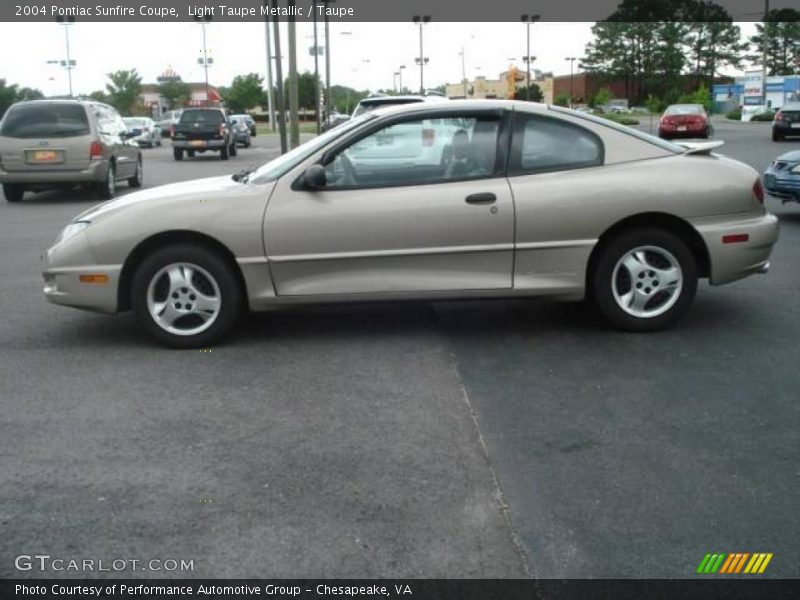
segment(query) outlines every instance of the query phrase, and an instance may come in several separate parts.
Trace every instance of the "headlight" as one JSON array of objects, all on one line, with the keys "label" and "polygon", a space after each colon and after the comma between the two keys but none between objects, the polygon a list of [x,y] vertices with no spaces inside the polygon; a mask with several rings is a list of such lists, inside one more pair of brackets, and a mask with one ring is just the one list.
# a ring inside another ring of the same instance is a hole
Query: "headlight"
[{"label": "headlight", "polygon": [[91,221],[76,221],[70,223],[64,228],[56,239],[55,244],[58,244],[67,240],[77,234],[90,225]]},{"label": "headlight", "polygon": [[800,164],[797,165],[791,169],[791,172],[796,174],[800,174]]}]

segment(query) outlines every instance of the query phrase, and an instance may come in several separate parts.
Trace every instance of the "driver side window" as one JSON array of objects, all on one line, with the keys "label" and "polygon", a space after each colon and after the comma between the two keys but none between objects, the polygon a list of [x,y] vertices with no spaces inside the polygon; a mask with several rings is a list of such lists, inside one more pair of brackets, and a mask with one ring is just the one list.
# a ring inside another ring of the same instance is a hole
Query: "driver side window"
[{"label": "driver side window", "polygon": [[420,118],[392,124],[361,139],[339,152],[325,164],[326,178],[326,189],[338,189],[428,184],[489,177],[496,173],[498,138],[501,122],[497,116],[473,116],[468,117]]}]

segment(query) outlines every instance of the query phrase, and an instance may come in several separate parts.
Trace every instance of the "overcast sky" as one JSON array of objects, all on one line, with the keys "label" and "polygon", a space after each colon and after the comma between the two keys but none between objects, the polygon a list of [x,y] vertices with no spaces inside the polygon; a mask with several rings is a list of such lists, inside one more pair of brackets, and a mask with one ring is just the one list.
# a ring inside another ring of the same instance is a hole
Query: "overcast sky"
[{"label": "overcast sky", "polygon": [[[78,62],[72,76],[75,94],[86,94],[105,87],[106,74],[114,70],[136,68],[145,82],[152,82],[168,67],[172,67],[186,81],[203,81],[203,72],[197,61],[202,51],[201,27],[194,23],[78,23],[70,26],[71,57]],[[412,89],[419,88],[419,70],[414,61],[419,52],[418,27],[410,23],[331,23],[331,83],[372,90],[392,88],[392,73],[404,64],[403,85]],[[465,48],[467,77],[472,80],[477,74],[495,79],[515,58],[517,66],[524,68],[521,58],[526,52],[525,26],[520,23],[432,23],[424,26],[425,55],[431,59],[425,70],[425,87],[461,81],[461,46]],[[4,23],[0,24],[0,76],[9,82],[40,89],[47,95],[67,93],[67,77],[63,68],[47,65],[45,61],[65,58],[64,27],[54,23]],[[213,85],[229,85],[234,75],[252,72],[266,73],[264,23],[216,23],[207,26],[208,49],[215,62],[208,73]],[[566,56],[580,57],[591,38],[591,23],[537,23],[532,28],[531,54],[537,57],[534,67],[559,74],[570,73]],[[313,57],[308,53],[313,41],[313,24],[297,22],[298,70],[313,70]],[[740,24],[745,35],[754,32],[754,23]],[[285,54],[286,40],[285,24],[281,40]],[[324,58],[320,56],[320,73],[324,78]],[[323,44],[323,28],[320,24],[319,35]]]}]

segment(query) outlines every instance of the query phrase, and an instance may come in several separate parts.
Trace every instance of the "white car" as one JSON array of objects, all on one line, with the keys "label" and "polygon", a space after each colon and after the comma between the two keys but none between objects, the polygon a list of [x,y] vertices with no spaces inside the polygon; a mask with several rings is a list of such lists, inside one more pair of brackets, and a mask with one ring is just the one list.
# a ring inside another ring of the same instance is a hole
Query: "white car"
[{"label": "white car", "polygon": [[151,118],[135,117],[125,117],[123,120],[129,132],[139,131],[139,134],[131,138],[141,146],[146,146],[150,148],[161,145],[161,130],[155,122]]}]

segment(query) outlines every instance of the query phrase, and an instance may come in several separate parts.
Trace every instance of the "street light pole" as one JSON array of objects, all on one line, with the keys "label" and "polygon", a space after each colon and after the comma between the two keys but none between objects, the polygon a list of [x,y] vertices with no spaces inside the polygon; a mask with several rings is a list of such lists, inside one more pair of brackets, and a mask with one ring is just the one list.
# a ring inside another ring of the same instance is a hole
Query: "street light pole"
[{"label": "street light pole", "polygon": [[329,129],[330,125],[331,102],[330,93],[330,46],[329,42],[330,38],[329,27],[329,20],[327,8],[329,3],[335,3],[336,0],[322,0],[325,10],[324,21],[325,41],[326,83],[325,106],[325,111],[326,125]]},{"label": "street light pole", "polygon": [[541,18],[539,14],[530,15],[528,14],[522,14],[520,18],[522,22],[526,24],[526,37],[527,41],[526,45],[527,49],[525,60],[527,65],[526,70],[526,100],[530,101],[530,67],[532,60],[530,53],[530,26]]},{"label": "street light pole", "polygon": [[423,25],[428,24],[432,18],[428,15],[414,15],[411,21],[419,26],[419,57],[416,61],[420,67],[420,94],[424,94],[424,66],[427,60],[424,56],[423,35]]},{"label": "street light pole", "polygon": [[317,23],[316,0],[314,0],[312,7],[313,17],[314,54],[314,66],[315,88],[315,104],[316,132],[318,136],[321,132],[320,90],[319,71],[318,62],[318,53],[319,49],[318,44]]},{"label": "street light pole", "polygon": [[573,69],[574,61],[578,58],[574,57],[566,57],[565,61],[566,60],[570,62],[570,92],[569,107],[573,109],[574,96],[573,73]]},{"label": "street light pole", "polygon": [[[287,152],[286,126],[285,117],[285,108],[283,94],[282,59],[280,44],[280,34],[279,19],[273,19],[274,30],[273,28],[275,44],[276,66],[276,100],[278,115],[277,113],[281,151],[281,155]],[[271,9],[274,14],[278,14],[278,5],[277,0],[270,0]]]},{"label": "street light pole", "polygon": [[407,67],[404,65],[400,65],[398,71],[398,79],[399,87],[398,91],[401,95],[403,94],[402,77],[402,71]]},{"label": "street light pole", "polygon": [[[276,127],[275,122],[275,114],[273,98],[272,54],[271,46],[270,23],[268,14],[265,18],[265,39],[266,47],[267,69],[267,89],[268,111],[269,122],[271,130],[275,131]],[[265,0],[265,4],[269,3]]]},{"label": "street light pole", "polygon": [[467,82],[465,64],[465,50],[462,44],[461,51],[462,75],[463,95],[466,100],[467,94]]},{"label": "street light pole", "polygon": [[65,29],[66,49],[66,62],[65,66],[67,71],[68,77],[69,96],[73,98],[73,85],[71,72],[72,70],[72,63],[70,51],[69,28],[75,21],[75,16],[64,17],[60,16],[55,18],[59,24],[63,25]]},{"label": "street light pole", "polygon": [[288,0],[288,6],[290,10],[290,14],[288,17],[288,51],[289,73],[289,89],[288,93],[289,99],[290,125],[290,143],[292,148],[299,146],[298,97],[297,63],[296,52],[296,19],[294,15],[295,0]]}]

